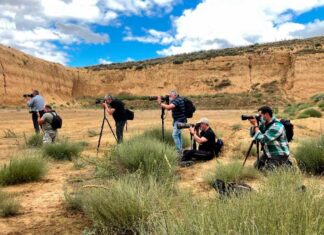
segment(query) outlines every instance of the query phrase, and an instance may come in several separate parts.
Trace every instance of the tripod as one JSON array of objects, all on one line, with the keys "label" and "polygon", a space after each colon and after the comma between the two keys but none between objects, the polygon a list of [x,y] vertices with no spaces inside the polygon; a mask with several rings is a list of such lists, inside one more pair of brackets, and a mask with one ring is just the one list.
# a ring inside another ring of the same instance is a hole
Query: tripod
[{"label": "tripod", "polygon": [[165,113],[165,109],[163,108],[161,108],[161,115],[162,129],[162,142],[164,143],[165,142],[165,138],[164,125]]},{"label": "tripod", "polygon": [[117,138],[110,124],[109,120],[106,116],[106,110],[104,109],[103,108],[104,112],[104,116],[102,122],[100,134],[97,146],[97,153],[98,155],[100,145],[103,132],[105,121],[106,121],[116,141],[116,143],[117,141],[118,143]]},{"label": "tripod", "polygon": [[254,144],[256,144],[257,152],[257,159],[259,162],[259,155],[260,145],[259,141],[252,140],[249,148],[245,157],[245,159],[243,163],[243,168],[250,154],[252,148]]}]

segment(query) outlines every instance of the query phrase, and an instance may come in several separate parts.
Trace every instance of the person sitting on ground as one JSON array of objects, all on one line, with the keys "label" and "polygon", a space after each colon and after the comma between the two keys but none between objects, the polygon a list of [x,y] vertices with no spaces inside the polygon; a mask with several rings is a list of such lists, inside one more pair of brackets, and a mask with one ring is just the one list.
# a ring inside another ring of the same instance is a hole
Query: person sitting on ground
[{"label": "person sitting on ground", "polygon": [[57,115],[50,105],[45,105],[45,110],[44,108],[45,113],[44,114],[41,118],[39,116],[38,121],[39,125],[41,125],[44,131],[43,142],[44,143],[54,143],[57,135],[57,130],[54,130],[52,126],[53,119],[54,115]]},{"label": "person sitting on ground", "polygon": [[189,129],[190,134],[192,135],[193,141],[194,141],[199,144],[198,150],[194,149],[188,150],[184,150],[183,155],[181,161],[191,161],[192,159],[201,160],[210,160],[214,158],[215,156],[215,149],[216,141],[215,143],[216,136],[214,132],[209,125],[209,120],[206,118],[202,118],[196,123],[196,127],[199,126],[199,128],[191,127]]},{"label": "person sitting on ground", "polygon": [[254,140],[259,141],[263,147],[263,155],[254,164],[255,167],[260,170],[268,169],[272,169],[279,166],[283,165],[290,166],[291,164],[288,158],[289,156],[289,147],[284,126],[280,121],[273,116],[273,112],[271,108],[267,106],[261,106],[258,110],[260,117],[260,121],[259,126],[256,118],[249,120],[252,125],[250,133]]}]

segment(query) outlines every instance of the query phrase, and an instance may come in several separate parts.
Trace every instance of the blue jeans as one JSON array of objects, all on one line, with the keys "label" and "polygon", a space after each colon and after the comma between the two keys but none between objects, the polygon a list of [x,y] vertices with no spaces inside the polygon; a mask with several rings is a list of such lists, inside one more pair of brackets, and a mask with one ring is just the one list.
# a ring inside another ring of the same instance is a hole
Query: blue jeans
[{"label": "blue jeans", "polygon": [[182,151],[183,147],[183,143],[181,133],[181,129],[178,129],[177,127],[177,123],[181,123],[176,121],[173,124],[173,130],[172,137],[173,137],[176,148],[178,151]]}]

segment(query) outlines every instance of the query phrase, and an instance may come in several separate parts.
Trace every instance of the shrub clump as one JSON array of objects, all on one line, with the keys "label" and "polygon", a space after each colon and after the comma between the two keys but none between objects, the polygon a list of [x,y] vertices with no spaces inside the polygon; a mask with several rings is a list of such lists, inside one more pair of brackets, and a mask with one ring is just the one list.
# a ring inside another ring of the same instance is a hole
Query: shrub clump
[{"label": "shrub clump", "polygon": [[167,179],[173,176],[175,171],[177,159],[177,155],[176,150],[172,147],[159,142],[154,139],[142,136],[137,136],[133,138],[128,140],[117,146],[111,153],[112,164],[116,164],[126,169],[130,172],[140,171],[142,175],[146,176],[150,175],[155,177],[160,180]]},{"label": "shrub clump", "polygon": [[18,214],[19,208],[20,207],[18,203],[11,197],[6,193],[0,191],[0,217],[6,217],[13,216],[17,214]]},{"label": "shrub clump", "polygon": [[212,183],[217,179],[223,180],[225,182],[242,182],[243,180],[250,179],[255,179],[259,177],[259,172],[255,168],[251,166],[247,166],[243,167],[241,162],[237,161],[227,164],[218,164],[216,167],[215,172],[207,177],[207,181],[211,184]]},{"label": "shrub clump", "polygon": [[[145,131],[142,135],[148,138],[152,138],[161,142],[162,142],[162,133],[161,128],[156,127]],[[171,146],[175,146],[174,141],[172,135],[172,131],[170,130],[165,130],[164,137],[166,145],[167,144]],[[185,133],[182,134],[183,146],[186,147],[190,146],[190,139],[188,138],[189,134],[186,136]]]},{"label": "shrub clump", "polygon": [[5,185],[17,184],[22,183],[40,180],[45,174],[47,169],[46,165],[47,165],[46,161],[42,158],[38,156],[27,156],[23,157],[14,157],[10,160],[9,164],[1,167],[0,172],[0,184]]},{"label": "shrub clump", "polygon": [[319,138],[315,139],[311,139],[302,141],[298,146],[295,153],[295,157],[297,161],[300,168],[308,172],[315,174],[320,174],[324,172],[324,136],[320,136]]},{"label": "shrub clump", "polygon": [[162,207],[168,208],[168,205],[172,199],[170,188],[157,183],[155,179],[151,178],[144,181],[142,178],[135,174],[136,175],[129,175],[118,180],[114,180],[108,185],[100,187],[95,187],[88,189],[84,189],[82,202],[83,206],[82,207],[85,213],[92,221],[100,234],[146,234],[153,229],[153,222],[160,221],[163,211]]},{"label": "shrub clump", "polygon": [[302,118],[315,117],[319,118],[323,116],[322,115],[321,112],[315,109],[312,108],[310,109],[305,110],[299,114],[298,118]]},{"label": "shrub clump", "polygon": [[83,149],[83,147],[78,143],[74,143],[66,141],[62,141],[64,142],[59,142],[52,144],[47,144],[43,146],[43,155],[46,156],[50,157],[57,160],[72,160],[73,157],[79,157]]},{"label": "shrub clump", "polygon": [[35,134],[31,136],[27,139],[25,139],[27,147],[35,148],[40,147],[43,145],[43,138],[41,134]]}]

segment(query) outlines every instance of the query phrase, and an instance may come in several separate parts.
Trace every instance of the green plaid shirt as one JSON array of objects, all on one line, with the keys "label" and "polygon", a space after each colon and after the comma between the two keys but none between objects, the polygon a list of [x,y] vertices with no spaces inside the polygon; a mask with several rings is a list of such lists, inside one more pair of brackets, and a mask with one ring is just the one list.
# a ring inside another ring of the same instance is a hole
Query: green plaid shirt
[{"label": "green plaid shirt", "polygon": [[270,158],[275,156],[279,157],[280,156],[289,156],[289,150],[288,141],[286,135],[285,129],[282,123],[277,119],[273,117],[272,122],[271,120],[270,128],[269,125],[267,130],[266,127],[265,123],[261,123],[259,127],[259,131],[258,131],[254,134],[253,139],[258,141],[263,144],[263,149],[265,154]]}]

